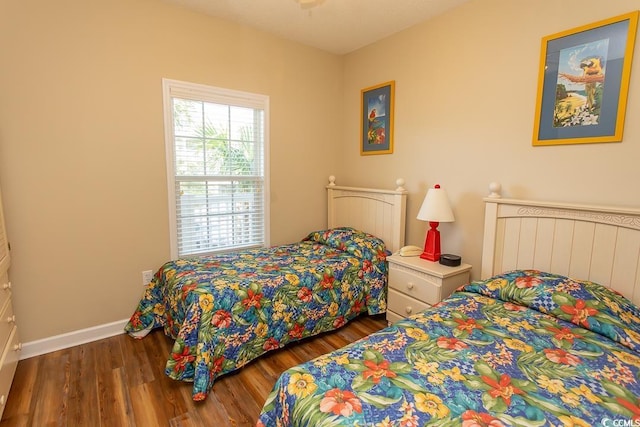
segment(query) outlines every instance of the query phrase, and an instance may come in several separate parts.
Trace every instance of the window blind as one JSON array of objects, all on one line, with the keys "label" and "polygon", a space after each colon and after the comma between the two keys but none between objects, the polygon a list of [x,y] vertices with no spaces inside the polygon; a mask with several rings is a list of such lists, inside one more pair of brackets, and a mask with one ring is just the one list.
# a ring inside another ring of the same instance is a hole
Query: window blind
[{"label": "window blind", "polygon": [[267,244],[267,222],[265,158],[265,134],[268,99],[260,95],[256,95],[181,83],[169,82],[168,93],[169,124],[168,153],[172,161],[170,165],[171,173],[170,193],[173,197],[172,216],[173,229],[172,254],[179,256],[226,251],[234,249],[263,246]]}]

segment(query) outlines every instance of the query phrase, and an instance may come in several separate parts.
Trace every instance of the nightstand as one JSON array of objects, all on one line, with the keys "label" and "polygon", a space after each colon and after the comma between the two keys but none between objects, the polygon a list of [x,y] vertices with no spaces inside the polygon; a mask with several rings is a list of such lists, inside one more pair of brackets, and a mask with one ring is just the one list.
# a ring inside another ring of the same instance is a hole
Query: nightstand
[{"label": "nightstand", "polygon": [[390,324],[423,310],[439,302],[450,295],[458,287],[469,282],[471,265],[463,263],[459,266],[453,267],[445,266],[437,262],[433,262],[422,259],[418,256],[405,257],[395,254],[387,258],[389,269],[387,308],[386,319]]}]

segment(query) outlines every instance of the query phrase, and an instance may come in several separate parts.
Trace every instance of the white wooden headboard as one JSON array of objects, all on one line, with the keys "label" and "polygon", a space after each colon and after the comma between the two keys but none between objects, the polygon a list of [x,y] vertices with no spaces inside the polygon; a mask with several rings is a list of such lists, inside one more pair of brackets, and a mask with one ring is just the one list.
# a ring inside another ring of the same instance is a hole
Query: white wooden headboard
[{"label": "white wooden headboard", "polygon": [[400,179],[396,180],[397,189],[391,190],[336,186],[334,176],[330,176],[327,187],[328,203],[328,228],[334,227],[349,226],[374,235],[382,239],[389,250],[396,253],[404,244],[405,238],[406,202],[407,190],[403,188],[404,180]]},{"label": "white wooden headboard", "polygon": [[640,209],[506,199],[499,198],[500,185],[491,183],[491,195],[485,199],[485,222],[481,278],[487,278],[499,273],[516,269],[535,269],[567,276],[577,279],[589,280],[613,288],[640,305]]}]

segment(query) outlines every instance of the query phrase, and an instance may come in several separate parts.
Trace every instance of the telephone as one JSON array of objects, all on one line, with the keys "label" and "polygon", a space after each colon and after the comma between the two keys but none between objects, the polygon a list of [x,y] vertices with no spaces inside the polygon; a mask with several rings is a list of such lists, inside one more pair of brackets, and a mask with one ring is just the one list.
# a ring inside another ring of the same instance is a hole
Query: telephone
[{"label": "telephone", "polygon": [[417,256],[422,254],[423,253],[423,249],[419,247],[410,245],[409,246],[405,246],[400,249],[399,254],[401,256],[409,257],[412,256]]}]

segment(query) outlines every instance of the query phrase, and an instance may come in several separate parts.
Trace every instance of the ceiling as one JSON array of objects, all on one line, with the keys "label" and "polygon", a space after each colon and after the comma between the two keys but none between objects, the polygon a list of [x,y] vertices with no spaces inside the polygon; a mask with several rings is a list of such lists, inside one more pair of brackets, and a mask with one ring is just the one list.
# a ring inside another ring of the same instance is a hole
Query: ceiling
[{"label": "ceiling", "polygon": [[372,43],[463,4],[470,0],[163,0],[183,7],[253,27],[310,46],[336,54],[345,54]]}]

